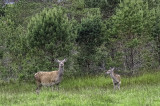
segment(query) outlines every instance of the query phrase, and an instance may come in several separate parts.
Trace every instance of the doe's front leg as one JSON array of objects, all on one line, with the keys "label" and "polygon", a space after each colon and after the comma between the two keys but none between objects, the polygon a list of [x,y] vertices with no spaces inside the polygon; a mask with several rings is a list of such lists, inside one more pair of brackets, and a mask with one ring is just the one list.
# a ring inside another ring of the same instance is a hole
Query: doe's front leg
[{"label": "doe's front leg", "polygon": [[41,84],[39,85],[38,85],[36,89],[36,92],[38,95],[42,86]]},{"label": "doe's front leg", "polygon": [[59,90],[59,84],[60,83],[56,84],[56,90]]}]

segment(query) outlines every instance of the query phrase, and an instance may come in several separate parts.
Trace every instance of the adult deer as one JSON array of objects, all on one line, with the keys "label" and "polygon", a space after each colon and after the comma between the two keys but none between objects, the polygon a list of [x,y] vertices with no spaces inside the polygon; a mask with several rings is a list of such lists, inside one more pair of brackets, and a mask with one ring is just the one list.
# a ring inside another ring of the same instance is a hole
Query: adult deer
[{"label": "adult deer", "polygon": [[40,88],[43,86],[52,86],[53,88],[53,85],[57,85],[57,88],[62,79],[64,72],[64,62],[66,62],[66,59],[65,59],[61,61],[59,60],[57,60],[55,61],[59,63],[59,67],[58,71],[44,72],[37,72],[34,76],[36,81],[37,87],[36,91],[39,95]]}]

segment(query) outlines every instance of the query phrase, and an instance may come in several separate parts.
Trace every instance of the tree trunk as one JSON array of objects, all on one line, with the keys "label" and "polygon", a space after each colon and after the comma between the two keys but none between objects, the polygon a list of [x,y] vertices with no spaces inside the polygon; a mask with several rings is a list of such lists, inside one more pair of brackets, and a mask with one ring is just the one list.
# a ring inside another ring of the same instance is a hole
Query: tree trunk
[{"label": "tree trunk", "polygon": [[157,42],[157,46],[158,58],[158,62],[160,66],[160,37],[158,37]]},{"label": "tree trunk", "polygon": [[134,59],[133,48],[130,48],[130,69],[133,70],[134,66]]}]

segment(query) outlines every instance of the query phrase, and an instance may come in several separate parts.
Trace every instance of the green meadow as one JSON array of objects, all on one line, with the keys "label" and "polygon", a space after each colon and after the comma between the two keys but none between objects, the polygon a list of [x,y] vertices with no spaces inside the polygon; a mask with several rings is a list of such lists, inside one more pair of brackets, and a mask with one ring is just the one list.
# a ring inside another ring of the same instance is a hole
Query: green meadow
[{"label": "green meadow", "polygon": [[160,106],[160,82],[159,84],[160,78],[160,72],[157,72],[152,74],[150,73],[144,74],[140,76],[136,76],[128,78],[129,77],[122,77],[122,81],[121,88],[120,90],[113,90],[113,87],[112,82],[109,76],[88,77],[80,78],[73,78],[69,79],[65,77],[60,85],[59,90],[56,90],[56,89],[52,91],[50,87],[43,87],[39,95],[38,96],[35,92],[36,86],[34,83],[19,82],[13,83],[15,82],[5,83],[1,82],[0,87],[0,105],[3,106]]}]

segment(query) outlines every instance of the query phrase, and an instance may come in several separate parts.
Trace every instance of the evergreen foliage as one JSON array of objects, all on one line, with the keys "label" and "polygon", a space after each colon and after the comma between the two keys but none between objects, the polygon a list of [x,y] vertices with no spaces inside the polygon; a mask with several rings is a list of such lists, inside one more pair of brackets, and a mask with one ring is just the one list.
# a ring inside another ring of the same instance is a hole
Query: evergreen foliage
[{"label": "evergreen foliage", "polygon": [[28,26],[28,41],[31,48],[37,48],[42,50],[50,55],[53,59],[59,57],[64,57],[69,55],[70,50],[72,50],[71,45],[72,47],[72,42],[73,42],[75,37],[74,36],[72,33],[72,25],[69,21],[67,17],[61,8],[55,8],[51,9],[46,9],[44,10],[39,14],[32,18]]},{"label": "evergreen foliage", "polygon": [[[147,41],[148,41],[152,26],[153,26],[153,22],[152,22],[154,18],[153,11],[148,8],[148,3],[144,3],[143,0],[135,1],[137,0],[130,1],[126,0],[122,0],[124,1],[120,3],[118,8],[116,10],[115,16],[114,14],[109,21],[110,25],[108,31],[116,44],[117,47],[116,50],[122,53],[122,57],[124,62],[123,64],[126,69],[133,70],[135,70],[137,67],[142,66],[143,63],[144,62],[140,63],[137,62],[144,59],[143,56],[143,54],[141,54],[142,50],[143,46],[141,45],[146,45]],[[118,45],[119,43],[119,47]]]},{"label": "evergreen foliage", "polygon": [[158,69],[160,63],[159,30],[159,10],[160,0],[64,0],[58,3],[57,0],[52,1],[48,0],[41,1],[37,0],[20,0],[12,5],[0,6],[0,75],[0,79],[8,80],[9,79],[32,80],[35,72],[40,71],[49,71],[57,69],[57,65],[54,61],[55,58],[61,59],[66,57],[68,60],[65,69],[67,70],[65,76],[74,76],[90,74],[101,74],[102,72],[110,67],[115,67],[122,73],[127,74],[125,73],[133,74],[143,69]]},{"label": "evergreen foliage", "polygon": [[159,14],[160,10],[160,7],[158,6],[155,10],[155,20],[153,21],[154,23],[154,25],[152,29],[152,32],[151,37],[154,39],[156,46],[155,48],[157,52],[156,58],[157,56],[157,61],[158,61],[160,65],[160,33],[159,35],[160,31],[160,21],[159,23],[160,19],[160,12]]},{"label": "evergreen foliage", "polygon": [[95,50],[103,44],[104,40],[105,31],[104,30],[105,28],[102,20],[100,15],[91,16],[93,15],[90,16],[82,19],[77,32],[78,34],[78,36],[76,40],[80,47],[80,54],[78,59],[79,63],[80,66],[83,67],[82,70],[89,71],[93,71],[93,68],[91,68],[91,64],[92,65],[96,63],[94,62],[96,57],[96,55],[95,55],[97,51]]}]

